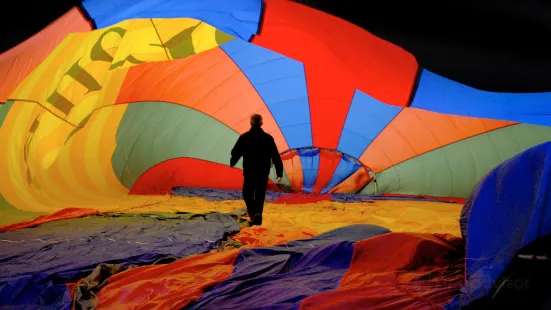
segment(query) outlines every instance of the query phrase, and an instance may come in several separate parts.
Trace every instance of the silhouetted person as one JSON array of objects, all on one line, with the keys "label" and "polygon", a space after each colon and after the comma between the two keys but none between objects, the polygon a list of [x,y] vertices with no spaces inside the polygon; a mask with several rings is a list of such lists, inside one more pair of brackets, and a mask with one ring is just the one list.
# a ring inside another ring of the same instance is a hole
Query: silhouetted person
[{"label": "silhouetted person", "polygon": [[252,221],[252,225],[261,225],[264,202],[268,183],[268,179],[272,163],[274,164],[278,181],[281,182],[283,171],[283,164],[276,145],[272,136],[264,132],[262,128],[262,116],[258,114],[253,114],[250,119],[251,129],[247,132],[241,135],[232,150],[231,155],[230,166],[234,167],[241,157],[243,157],[243,172],[244,178],[243,191],[243,195],[247,208],[247,212]]}]

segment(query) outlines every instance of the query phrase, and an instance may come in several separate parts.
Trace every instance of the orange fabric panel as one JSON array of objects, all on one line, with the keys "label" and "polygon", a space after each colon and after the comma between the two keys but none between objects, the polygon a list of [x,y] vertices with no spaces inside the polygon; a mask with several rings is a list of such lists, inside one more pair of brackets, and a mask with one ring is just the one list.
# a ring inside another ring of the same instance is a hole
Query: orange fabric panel
[{"label": "orange fabric panel", "polygon": [[360,161],[376,173],[407,160],[452,143],[499,128],[516,124],[515,122],[495,120],[444,114],[413,108],[404,108],[396,117],[377,137],[360,157]]},{"label": "orange fabric panel", "polygon": [[330,190],[329,189],[329,193],[349,193],[358,191],[365,187],[373,178],[365,167],[362,167],[345,180]]},{"label": "orange fabric panel", "polygon": [[173,187],[180,186],[188,187],[215,188],[229,190],[239,190],[242,188],[243,180],[242,170],[224,165],[199,159],[191,158],[174,158],[158,164],[149,169],[140,176],[135,183],[129,193],[136,195],[166,195],[171,193]]},{"label": "orange fabric panel", "polygon": [[400,106],[406,106],[413,86],[418,66],[414,57],[403,49],[373,35],[361,28],[339,18],[294,2],[285,0],[266,0],[260,34],[254,37],[252,42],[302,62],[305,66],[312,123],[314,147],[336,149],[340,135],[354,92],[358,89],[385,103]]},{"label": "orange fabric panel", "polygon": [[274,137],[278,149],[287,150],[288,146],[281,132],[269,110],[247,78],[223,50],[218,47],[183,59],[164,62],[146,63],[130,68],[116,102],[117,104],[145,101],[162,101],[179,104],[195,109],[216,119],[241,134],[250,129],[250,115],[257,113],[263,114],[263,129]]},{"label": "orange fabric panel", "polygon": [[83,217],[92,215],[99,214],[99,211],[97,210],[86,208],[67,208],[58,211],[51,214],[39,216],[39,217],[31,221],[16,223],[5,226],[0,226],[0,232],[12,231],[20,229],[33,227],[50,222],[59,220],[75,218]]},{"label": "orange fabric panel", "polygon": [[242,248],[262,247],[273,246],[280,244],[287,243],[292,241],[311,238],[317,235],[317,232],[310,230],[283,230],[281,229],[277,230],[269,229],[262,227],[255,226],[251,227],[243,227],[239,233],[230,237],[232,239],[240,242],[245,245]]},{"label": "orange fabric panel", "polygon": [[301,309],[440,309],[452,299],[459,291],[463,284],[464,262],[457,258],[464,257],[464,249],[461,245],[461,238],[445,234],[393,233],[389,233],[356,243],[352,260],[349,270],[343,277],[337,290],[319,294],[306,298],[301,305]]},{"label": "orange fabric panel", "polygon": [[342,159],[341,154],[330,152],[326,150],[320,150],[320,158],[318,172],[315,184],[314,183],[313,192],[316,193],[320,193],[321,191],[331,180],[337,167]]},{"label": "orange fabric panel", "polygon": [[217,284],[228,279],[232,272],[234,261],[240,251],[236,249],[217,253],[198,255],[169,264],[134,268],[107,278],[106,285],[100,290],[97,295],[99,301],[97,309],[122,309],[131,308],[136,310],[141,309],[180,309],[199,298],[207,287]]},{"label": "orange fabric panel", "polygon": [[283,162],[284,168],[290,183],[291,183],[292,189],[298,191],[302,191],[303,187],[303,176],[302,165],[300,160],[300,156],[298,156],[298,150],[293,151],[288,153],[281,157]]},{"label": "orange fabric panel", "polygon": [[[30,38],[13,48],[1,54],[0,55],[0,102],[4,102],[10,99],[10,94],[57,46],[69,33],[91,31],[93,28],[77,7],[74,7],[64,15]],[[12,26],[16,28],[17,24]]]}]

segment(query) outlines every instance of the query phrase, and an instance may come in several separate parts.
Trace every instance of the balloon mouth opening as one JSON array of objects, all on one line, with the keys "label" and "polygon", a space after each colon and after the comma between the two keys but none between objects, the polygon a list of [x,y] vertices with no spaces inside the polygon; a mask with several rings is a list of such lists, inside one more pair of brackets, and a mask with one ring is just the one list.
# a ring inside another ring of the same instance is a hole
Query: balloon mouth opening
[{"label": "balloon mouth opening", "polygon": [[354,157],[334,149],[311,147],[303,147],[286,150],[280,154],[291,188],[293,192],[311,194],[352,193],[357,193],[363,189],[370,181],[374,179],[374,172],[367,166]]}]

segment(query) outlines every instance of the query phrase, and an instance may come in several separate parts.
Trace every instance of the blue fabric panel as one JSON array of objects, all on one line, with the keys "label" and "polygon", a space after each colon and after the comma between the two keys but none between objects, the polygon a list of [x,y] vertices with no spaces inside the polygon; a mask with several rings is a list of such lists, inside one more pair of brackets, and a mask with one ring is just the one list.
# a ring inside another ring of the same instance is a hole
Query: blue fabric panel
[{"label": "blue fabric panel", "polygon": [[299,240],[288,243],[288,245],[311,244],[323,244],[327,241],[340,241],[359,242],[359,241],[391,232],[390,230],[384,227],[379,226],[370,224],[355,224],[339,228],[323,233],[312,238],[303,240]]},{"label": "blue fabric panel", "polygon": [[322,189],[321,193],[324,194],[345,180],[363,166],[356,161],[354,161],[345,156],[343,156],[332,177],[329,183]]},{"label": "blue fabric panel", "polygon": [[411,106],[418,108],[436,112],[466,116],[513,121],[517,122],[551,126],[551,92],[537,93],[507,93],[491,92],[475,89],[440,76],[427,70],[423,70],[419,82],[418,87]]},{"label": "blue fabric panel", "polygon": [[256,0],[162,0],[83,0],[83,6],[98,28],[104,28],[128,19],[145,18],[192,18],[200,20],[215,27],[220,30],[247,41],[258,32],[262,11],[262,0]]},{"label": "blue fabric panel", "polygon": [[319,168],[320,160],[319,149],[299,149],[298,152],[300,159],[303,171],[303,191],[307,193],[311,193],[317,178]]},{"label": "blue fabric panel", "polygon": [[[22,277],[8,282],[0,282],[0,309],[64,309],[68,310],[71,309],[72,303],[69,288],[64,284],[57,283],[56,279],[46,274],[42,273],[35,276]],[[35,262],[37,265],[41,262]]]},{"label": "blue fabric panel", "polygon": [[[87,276],[100,263],[122,264],[126,267],[151,264],[164,257],[181,257],[209,252],[219,246],[223,238],[229,234],[239,232],[239,224],[228,214],[211,213],[206,215],[178,214],[138,214],[103,215],[51,222],[32,228],[0,233],[2,244],[0,256],[0,298],[3,306],[39,308],[49,306],[58,309],[66,302],[64,284],[74,282]],[[47,290],[48,295],[35,293]]]},{"label": "blue fabric panel", "polygon": [[551,202],[549,198],[551,187],[549,180],[551,175],[551,142],[531,148],[504,162],[493,170],[478,183],[465,205],[462,220],[463,235],[466,240],[466,268],[467,282],[460,295],[450,304],[451,308],[466,305],[474,300],[487,295],[498,278],[512,260],[518,250],[535,240],[551,233]]},{"label": "blue fabric panel", "polygon": [[403,108],[383,103],[372,97],[358,90],[356,90],[343,128],[338,147],[341,152],[356,158],[359,158],[365,150],[378,135],[394,118]]},{"label": "blue fabric panel", "polygon": [[343,275],[349,268],[354,249],[354,242],[388,233],[388,229],[373,225],[353,225],[322,234],[312,239],[300,240],[273,247],[249,249],[242,249],[234,264],[234,268],[230,279],[216,285],[202,295],[195,303],[190,305],[187,309],[298,309],[302,300],[312,295],[331,290],[337,289]]},{"label": "blue fabric panel", "polygon": [[304,67],[302,63],[259,46],[240,40],[233,40],[220,46],[233,60],[253,85],[270,111],[282,132],[288,144],[290,149],[312,146],[312,133],[310,119],[310,112]]}]

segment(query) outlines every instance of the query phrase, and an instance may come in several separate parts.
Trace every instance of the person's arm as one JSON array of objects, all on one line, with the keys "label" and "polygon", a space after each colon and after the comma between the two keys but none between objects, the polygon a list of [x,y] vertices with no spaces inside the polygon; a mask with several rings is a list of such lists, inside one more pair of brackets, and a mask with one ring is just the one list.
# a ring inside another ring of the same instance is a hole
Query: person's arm
[{"label": "person's arm", "polygon": [[271,142],[272,146],[271,147],[271,155],[272,161],[275,167],[277,178],[281,179],[283,176],[283,164],[276,144],[275,143],[274,139],[272,137]]},{"label": "person's arm", "polygon": [[231,152],[230,167],[234,167],[242,156],[243,156],[243,140],[241,135],[238,139]]}]

